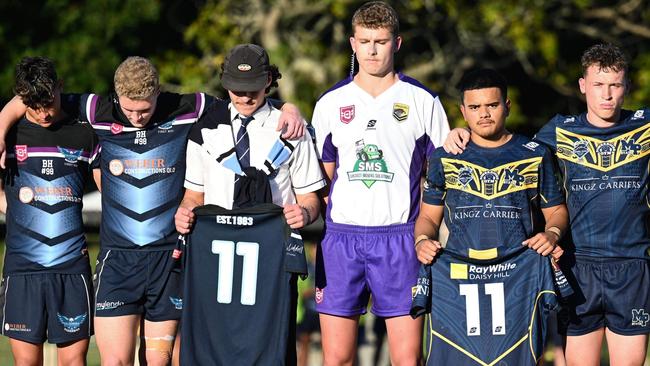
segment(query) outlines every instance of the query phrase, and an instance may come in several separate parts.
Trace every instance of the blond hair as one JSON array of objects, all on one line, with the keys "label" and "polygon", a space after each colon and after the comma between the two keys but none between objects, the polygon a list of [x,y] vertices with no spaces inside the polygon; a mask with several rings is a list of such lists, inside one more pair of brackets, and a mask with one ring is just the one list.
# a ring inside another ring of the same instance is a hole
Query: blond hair
[{"label": "blond hair", "polygon": [[159,76],[156,68],[148,59],[137,56],[131,56],[122,62],[115,71],[114,80],[114,87],[117,95],[133,99],[142,100],[154,95],[159,91]]},{"label": "blond hair", "polygon": [[372,1],[362,5],[359,9],[357,9],[352,18],[353,33],[355,30],[356,26],[371,29],[387,28],[393,36],[399,36],[399,22],[397,12],[389,5],[382,1]]}]

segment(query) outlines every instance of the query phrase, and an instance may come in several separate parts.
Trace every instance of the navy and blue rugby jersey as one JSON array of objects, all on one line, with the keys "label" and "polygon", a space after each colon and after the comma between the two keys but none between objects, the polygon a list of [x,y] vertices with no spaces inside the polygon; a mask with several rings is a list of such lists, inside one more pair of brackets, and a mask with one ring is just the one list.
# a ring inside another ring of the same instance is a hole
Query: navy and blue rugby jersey
[{"label": "navy and blue rugby jersey", "polygon": [[96,156],[98,148],[97,139],[89,124],[70,119],[60,121],[47,128],[42,127],[23,118],[10,131],[7,137],[8,157],[4,180],[7,203],[7,230],[4,275],[26,273],[85,273],[90,271],[82,220],[82,199],[85,183],[90,171],[90,165]]},{"label": "navy and blue rugby jersey", "polygon": [[484,148],[470,142],[462,154],[455,156],[447,153],[441,148],[435,150],[430,156],[428,174],[424,189],[423,201],[428,204],[445,206],[444,219],[450,234],[445,250],[467,257],[481,259],[491,259],[519,249],[522,242],[544,228],[540,208],[551,207],[563,203],[564,197],[556,176],[551,153],[544,147],[516,133],[506,144],[496,148]]},{"label": "navy and blue rugby jersey", "polygon": [[575,116],[557,115],[538,132],[535,139],[551,148],[555,152],[563,178],[563,184],[567,193],[567,204],[570,216],[571,232],[576,255],[595,257],[650,258],[647,251],[650,247],[650,199],[648,189],[649,180],[648,167],[650,163],[650,109],[641,109],[636,111],[622,111],[620,122],[613,127],[603,128],[596,127],[587,122],[586,113]]},{"label": "navy and blue rugby jersey", "polygon": [[133,127],[120,109],[117,96],[113,95],[107,98],[92,94],[65,97],[67,105],[76,103],[80,108],[81,118],[89,121],[100,139],[101,150],[99,161],[102,183],[102,208],[101,243],[103,248],[160,250],[173,248],[177,236],[173,216],[183,196],[183,184],[185,172],[185,156],[188,134],[192,124],[202,115],[204,108],[215,99],[202,93],[188,94],[161,93],[157,100],[156,109],[149,123],[143,128]]},{"label": "navy and blue rugby jersey", "polygon": [[518,252],[487,263],[451,255],[445,250],[432,265],[421,266],[417,285],[413,290],[414,297],[411,312],[413,316],[430,313],[426,323],[428,341],[425,348],[427,352],[427,365],[501,365],[506,366],[537,365],[543,352],[548,312],[557,306],[550,260],[527,248],[520,248]]},{"label": "navy and blue rugby jersey", "polygon": [[228,210],[212,205],[195,208],[196,219],[193,230],[187,239],[183,256],[185,261],[183,307],[181,335],[181,365],[291,365],[296,363],[295,330],[297,290],[296,283],[297,275],[307,274],[303,243],[299,235],[291,231],[285,221],[282,208],[272,204],[264,204],[253,207],[235,210]]}]

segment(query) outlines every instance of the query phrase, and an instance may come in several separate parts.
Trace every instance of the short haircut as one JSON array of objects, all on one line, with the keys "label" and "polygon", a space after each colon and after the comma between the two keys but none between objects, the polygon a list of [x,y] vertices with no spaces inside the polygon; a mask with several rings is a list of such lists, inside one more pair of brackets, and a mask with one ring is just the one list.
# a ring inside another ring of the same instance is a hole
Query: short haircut
[{"label": "short haircut", "polygon": [[15,79],[14,94],[20,97],[25,105],[33,109],[48,107],[52,105],[58,92],[59,81],[54,64],[50,59],[43,57],[25,57],[15,66]]},{"label": "short haircut", "polygon": [[600,70],[607,71],[611,70],[615,72],[624,71],[627,76],[628,62],[626,57],[619,47],[609,43],[605,43],[603,44],[596,44],[587,49],[583,54],[581,58],[581,64],[584,77],[585,76],[588,68],[591,66],[598,66]]},{"label": "short haircut", "polygon": [[495,87],[500,89],[503,101],[507,100],[507,84],[505,78],[495,70],[483,68],[484,69],[478,69],[472,70],[464,74],[459,83],[458,87],[461,93],[461,103],[464,103],[464,92],[468,90],[491,88]]},{"label": "short haircut", "polygon": [[371,29],[387,28],[394,36],[399,36],[399,20],[396,11],[388,4],[382,1],[372,1],[364,4],[356,10],[352,18],[352,28],[354,33],[356,26]]},{"label": "short haircut", "polygon": [[114,80],[114,88],[118,96],[122,96],[131,99],[142,100],[156,94],[159,90],[159,75],[157,70],[153,64],[148,59],[137,56],[131,56],[122,62],[115,71]]}]

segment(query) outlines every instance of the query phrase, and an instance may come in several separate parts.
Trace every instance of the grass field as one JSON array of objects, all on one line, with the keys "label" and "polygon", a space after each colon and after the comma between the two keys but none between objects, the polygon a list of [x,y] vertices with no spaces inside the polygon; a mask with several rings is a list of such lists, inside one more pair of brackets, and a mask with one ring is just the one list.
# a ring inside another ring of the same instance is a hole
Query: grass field
[{"label": "grass field", "polygon": [[[8,366],[13,365],[13,361],[9,344],[8,338],[0,336],[0,366]],[[92,232],[86,235],[89,245],[89,253],[91,260],[91,265],[94,274],[95,260],[99,251],[99,236],[97,232]],[[99,366],[100,364],[98,351],[93,338],[91,339],[88,356],[88,366]],[[45,366],[56,366],[56,345],[48,345],[45,350]],[[553,352],[548,349],[544,357],[546,365],[553,365]],[[605,346],[603,348],[601,365],[609,365],[608,358]],[[4,259],[4,241],[0,239],[0,253]],[[650,365],[650,356],[646,360],[645,365]],[[3,266],[3,261],[0,261],[0,274]],[[4,238],[4,233],[0,232],[0,238]],[[320,362],[311,362],[309,363],[320,364]],[[314,358],[310,357],[310,361]]]}]

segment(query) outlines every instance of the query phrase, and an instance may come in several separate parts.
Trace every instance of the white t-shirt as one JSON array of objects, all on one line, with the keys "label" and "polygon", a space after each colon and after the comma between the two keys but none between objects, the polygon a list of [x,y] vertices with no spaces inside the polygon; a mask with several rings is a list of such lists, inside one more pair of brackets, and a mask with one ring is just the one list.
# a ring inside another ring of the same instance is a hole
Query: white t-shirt
[{"label": "white t-shirt", "polygon": [[[282,206],[289,203],[296,203],[295,194],[303,194],[316,191],[325,185],[316,153],[310,136],[307,132],[301,139],[285,140],[280,138],[281,132],[275,131],[281,112],[267,103],[253,114],[254,119],[247,126],[250,144],[250,165],[268,173],[267,161],[277,163],[277,173],[270,181],[273,203]],[[228,209],[233,206],[235,176],[240,170],[234,150],[234,140],[237,132],[241,125],[237,111],[231,103],[228,107],[230,112],[229,120],[216,122],[214,110],[207,110],[204,116],[194,125],[189,137],[187,149],[187,165],[184,187],[197,192],[204,192],[204,204],[215,204]]]},{"label": "white t-shirt", "polygon": [[438,97],[415,80],[400,74],[397,82],[377,97],[372,96],[362,89],[349,78],[337,84],[320,98],[315,107],[312,123],[315,131],[318,153],[323,162],[336,162],[336,167],[329,198],[327,221],[358,226],[381,226],[413,222],[418,215],[420,196],[420,179],[426,166],[426,159],[434,148],[442,145],[449,131],[446,115]]}]

